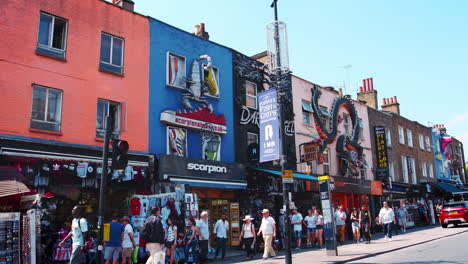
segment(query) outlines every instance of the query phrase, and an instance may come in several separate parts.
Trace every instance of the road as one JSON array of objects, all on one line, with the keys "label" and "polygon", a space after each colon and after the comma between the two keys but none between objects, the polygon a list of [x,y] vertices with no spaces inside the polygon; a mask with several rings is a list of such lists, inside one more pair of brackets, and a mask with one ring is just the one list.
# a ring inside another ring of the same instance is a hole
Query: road
[{"label": "road", "polygon": [[467,245],[468,239],[468,233],[463,233],[461,234],[426,243],[376,256],[349,263],[371,264],[378,263],[390,263],[413,264],[431,263],[438,264],[447,264],[451,263],[455,264],[468,263],[468,249]]}]

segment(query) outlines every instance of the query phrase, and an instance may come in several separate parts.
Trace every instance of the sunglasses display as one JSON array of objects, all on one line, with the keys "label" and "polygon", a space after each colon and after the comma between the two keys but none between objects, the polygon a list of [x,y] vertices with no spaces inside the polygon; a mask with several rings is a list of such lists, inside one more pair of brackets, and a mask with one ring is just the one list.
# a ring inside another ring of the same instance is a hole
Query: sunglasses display
[{"label": "sunglasses display", "polygon": [[20,263],[20,249],[19,245],[20,241],[20,213],[0,213],[0,264],[5,264]]}]

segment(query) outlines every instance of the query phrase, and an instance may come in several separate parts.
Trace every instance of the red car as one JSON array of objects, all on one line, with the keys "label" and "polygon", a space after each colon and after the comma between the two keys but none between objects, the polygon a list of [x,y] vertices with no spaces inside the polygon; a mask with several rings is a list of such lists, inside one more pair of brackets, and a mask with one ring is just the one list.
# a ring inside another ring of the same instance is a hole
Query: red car
[{"label": "red car", "polygon": [[453,202],[445,203],[440,213],[439,217],[442,228],[447,228],[448,224],[453,224],[456,226],[463,223],[468,223],[468,201],[463,201],[465,202]]}]

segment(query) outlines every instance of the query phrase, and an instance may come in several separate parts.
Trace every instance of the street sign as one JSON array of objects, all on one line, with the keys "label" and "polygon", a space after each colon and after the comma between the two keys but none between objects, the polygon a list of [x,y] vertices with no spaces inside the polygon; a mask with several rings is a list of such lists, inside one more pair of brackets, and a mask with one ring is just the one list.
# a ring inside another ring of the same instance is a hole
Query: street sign
[{"label": "street sign", "polygon": [[279,117],[277,99],[277,94],[275,89],[268,89],[268,90],[258,93],[259,114],[260,132],[260,162],[264,162],[276,160],[280,159],[280,146],[279,123]]},{"label": "street sign", "polygon": [[284,183],[293,183],[293,171],[291,170],[283,170],[282,173],[282,179]]},{"label": "street sign", "polygon": [[331,178],[328,176],[319,176],[318,179],[320,181],[325,181]]}]

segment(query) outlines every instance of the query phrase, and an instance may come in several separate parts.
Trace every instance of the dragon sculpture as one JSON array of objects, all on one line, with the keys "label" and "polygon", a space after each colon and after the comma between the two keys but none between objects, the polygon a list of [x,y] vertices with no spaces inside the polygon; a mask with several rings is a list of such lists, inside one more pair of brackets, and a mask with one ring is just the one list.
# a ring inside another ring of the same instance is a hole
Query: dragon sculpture
[{"label": "dragon sculpture", "polygon": [[[312,101],[313,114],[317,131],[321,140],[319,151],[319,153],[323,153],[327,146],[337,140],[336,149],[340,161],[339,166],[341,175],[346,175],[347,172],[355,176],[359,176],[360,170],[365,167],[365,162],[362,157],[363,149],[358,142],[360,134],[360,130],[357,112],[353,104],[350,99],[341,96],[336,98],[332,106],[331,111],[332,115],[330,120],[331,124],[331,129],[327,129],[325,121],[320,113],[323,113],[321,108],[319,106],[318,101],[322,93],[316,84],[311,88],[312,96]],[[338,128],[339,110],[342,105],[349,113],[353,125],[351,136],[345,135],[338,136]]]}]

